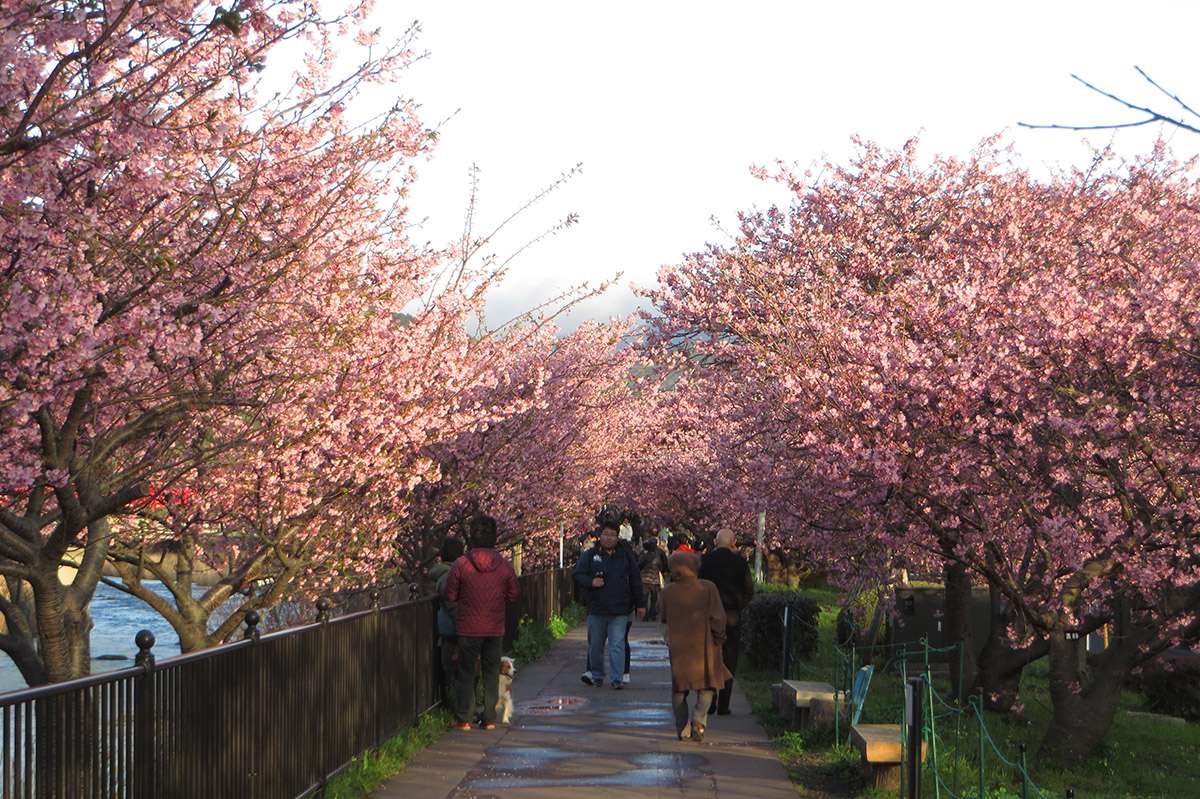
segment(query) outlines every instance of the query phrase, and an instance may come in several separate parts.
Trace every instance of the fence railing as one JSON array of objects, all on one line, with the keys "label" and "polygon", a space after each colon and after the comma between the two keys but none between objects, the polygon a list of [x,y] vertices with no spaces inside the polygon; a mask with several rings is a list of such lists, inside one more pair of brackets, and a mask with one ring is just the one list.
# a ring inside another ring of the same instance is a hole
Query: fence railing
[{"label": "fence railing", "polygon": [[[153,636],[144,630],[135,637],[139,651],[135,667],[46,686],[0,695],[0,795],[5,799],[176,799],[223,797],[287,799],[312,795],[355,756],[374,747],[439,704],[443,680],[436,655],[435,599],[420,599],[380,608],[377,596],[372,609],[330,619],[330,603],[318,601],[318,623],[260,635],[257,615],[248,615],[245,640],[156,662]],[[543,623],[571,602],[570,573],[558,569],[521,577],[522,598],[510,614],[510,626],[524,615]]]}]

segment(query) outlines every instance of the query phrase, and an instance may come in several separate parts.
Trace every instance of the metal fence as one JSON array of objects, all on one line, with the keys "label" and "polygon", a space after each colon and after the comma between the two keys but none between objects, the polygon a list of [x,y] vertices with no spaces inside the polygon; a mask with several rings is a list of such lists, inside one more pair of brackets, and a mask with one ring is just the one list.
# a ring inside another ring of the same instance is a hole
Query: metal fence
[{"label": "metal fence", "polygon": [[[329,602],[318,601],[318,623],[259,636],[256,615],[248,618],[245,640],[155,662],[152,635],[144,631],[136,636],[139,653],[135,667],[0,696],[0,794],[6,799],[177,799],[222,797],[256,799],[292,799],[313,794],[357,755],[372,748],[439,704],[442,681],[436,651],[435,599],[422,599],[393,605],[331,618]],[[522,597],[510,614],[510,626],[523,615],[543,623],[571,602],[570,572],[553,570],[520,577]]]}]

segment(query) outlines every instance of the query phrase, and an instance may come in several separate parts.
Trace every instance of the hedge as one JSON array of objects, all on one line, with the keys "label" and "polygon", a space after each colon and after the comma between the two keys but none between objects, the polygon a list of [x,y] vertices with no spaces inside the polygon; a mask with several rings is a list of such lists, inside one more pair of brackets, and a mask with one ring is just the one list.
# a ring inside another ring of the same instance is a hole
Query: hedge
[{"label": "hedge", "polygon": [[1200,722],[1200,657],[1193,655],[1168,655],[1143,669],[1140,681],[1140,687],[1147,701],[1149,708],[1157,712],[1182,717],[1193,722]]},{"label": "hedge", "polygon": [[781,667],[783,651],[783,613],[785,606],[789,608],[792,657],[810,658],[817,650],[820,604],[798,591],[758,592],[748,607],[743,611],[740,623],[740,635],[747,659],[752,666],[760,668]]}]

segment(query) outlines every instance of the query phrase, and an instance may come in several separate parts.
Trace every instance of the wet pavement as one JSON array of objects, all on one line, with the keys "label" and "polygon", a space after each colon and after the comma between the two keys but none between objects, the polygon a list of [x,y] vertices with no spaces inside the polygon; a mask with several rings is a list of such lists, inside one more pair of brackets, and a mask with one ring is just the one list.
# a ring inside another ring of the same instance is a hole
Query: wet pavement
[{"label": "wet pavement", "polygon": [[550,799],[554,797],[721,797],[735,799],[796,797],[796,792],[739,691],[735,691],[732,716],[711,716],[704,744],[676,740],[670,700],[669,660],[659,624],[638,622],[631,634],[632,684],[621,690],[588,687],[581,682],[587,631],[581,626],[557,644],[545,658],[521,670],[513,683],[515,709],[512,725],[492,731],[449,732],[437,745],[418,755],[403,774],[373,794],[374,799]]}]

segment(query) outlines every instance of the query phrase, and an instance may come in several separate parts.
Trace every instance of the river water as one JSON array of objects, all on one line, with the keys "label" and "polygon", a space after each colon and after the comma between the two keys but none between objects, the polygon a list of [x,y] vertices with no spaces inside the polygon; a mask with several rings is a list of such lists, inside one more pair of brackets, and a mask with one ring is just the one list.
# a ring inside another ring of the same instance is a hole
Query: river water
[{"label": "river water", "polygon": [[[139,630],[148,629],[155,635],[156,643],[153,651],[157,658],[169,657],[180,653],[178,636],[170,625],[143,602],[101,582],[97,588],[91,607],[94,626],[91,635],[91,651],[93,658],[104,656],[123,656],[125,660],[93,660],[92,669],[94,673],[130,667],[138,650],[133,640]],[[0,652],[0,692],[17,690],[25,687],[25,682],[11,660]],[[169,597],[169,591],[158,581],[145,581],[145,585],[162,596]],[[200,596],[205,589],[197,585],[195,595]]]}]

